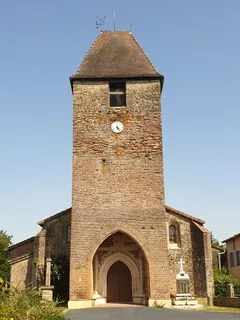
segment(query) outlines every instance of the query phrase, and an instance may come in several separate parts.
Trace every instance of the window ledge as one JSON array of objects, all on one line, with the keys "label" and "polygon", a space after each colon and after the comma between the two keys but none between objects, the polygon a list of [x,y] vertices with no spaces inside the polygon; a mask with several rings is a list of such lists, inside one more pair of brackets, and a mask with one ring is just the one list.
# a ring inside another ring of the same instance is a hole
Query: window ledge
[{"label": "window ledge", "polygon": [[119,106],[115,105],[117,106],[113,105],[108,107],[111,109],[111,108],[118,109],[122,109],[126,108],[126,105]]},{"label": "window ledge", "polygon": [[169,249],[180,249],[180,248],[177,243],[169,243],[168,246]]}]

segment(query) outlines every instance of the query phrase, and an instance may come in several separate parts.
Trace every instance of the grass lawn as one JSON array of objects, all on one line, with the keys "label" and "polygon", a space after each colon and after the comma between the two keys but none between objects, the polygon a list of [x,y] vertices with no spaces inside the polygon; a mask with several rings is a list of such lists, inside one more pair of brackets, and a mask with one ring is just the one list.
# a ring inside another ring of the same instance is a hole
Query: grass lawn
[{"label": "grass lawn", "polygon": [[215,306],[208,306],[210,307],[205,307],[201,309],[199,309],[199,311],[206,312],[230,312],[228,313],[235,312],[239,312],[240,314],[240,308],[225,307]]}]

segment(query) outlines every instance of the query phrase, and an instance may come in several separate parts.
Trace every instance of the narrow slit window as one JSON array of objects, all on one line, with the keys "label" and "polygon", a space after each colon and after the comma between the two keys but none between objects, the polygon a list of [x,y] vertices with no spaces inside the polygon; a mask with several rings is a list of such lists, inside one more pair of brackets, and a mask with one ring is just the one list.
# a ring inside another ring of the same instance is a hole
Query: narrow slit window
[{"label": "narrow slit window", "polygon": [[126,86],[125,82],[110,82],[109,85],[110,104],[111,107],[117,107],[126,106]]},{"label": "narrow slit window", "polygon": [[66,243],[69,244],[70,243],[71,231],[71,225],[70,224],[66,226]]}]

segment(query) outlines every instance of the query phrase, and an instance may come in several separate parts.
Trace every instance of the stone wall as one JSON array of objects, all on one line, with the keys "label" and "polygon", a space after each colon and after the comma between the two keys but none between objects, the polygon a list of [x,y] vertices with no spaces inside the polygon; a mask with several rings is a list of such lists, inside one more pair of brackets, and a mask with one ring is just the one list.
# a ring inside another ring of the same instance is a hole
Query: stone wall
[{"label": "stone wall", "polygon": [[[150,294],[153,299],[169,299],[169,274],[167,241],[166,214],[164,204],[161,123],[160,100],[160,80],[146,81],[127,81],[126,85],[127,95],[126,107],[114,108],[109,107],[109,93],[108,82],[73,82],[74,107],[73,112],[73,180],[72,203],[72,233],[70,271],[70,300],[89,299],[92,294],[92,261],[94,254],[98,247],[110,234],[119,230],[128,234],[138,243],[143,250],[148,260],[149,270]],[[124,124],[124,131],[120,134],[114,134],[111,130],[111,123],[117,120]]]},{"label": "stone wall", "polygon": [[198,226],[194,221],[191,225],[192,249],[192,253],[194,269],[194,289],[196,296],[201,297],[205,297],[208,304],[212,305],[213,294],[214,290],[213,285],[213,279],[212,258],[211,241],[210,234],[204,227]]},{"label": "stone wall", "polygon": [[71,208],[61,213],[42,221],[42,229],[36,236],[14,245],[9,248],[10,262],[10,283],[14,286],[25,287],[32,284],[34,286],[41,286],[45,284],[45,265],[47,257],[55,258],[59,255],[63,255],[69,256],[70,243],[66,241],[67,239],[67,227],[71,222]]},{"label": "stone wall", "polygon": [[177,244],[168,244],[169,254],[170,278],[170,290],[171,294],[176,295],[176,275],[179,273],[180,269],[179,262],[181,257],[184,262],[184,271],[189,275],[190,294],[195,295],[194,278],[194,273],[192,251],[191,226],[191,220],[185,218],[178,215],[174,215],[173,213],[169,215],[169,220],[168,225],[173,224],[178,224],[179,228],[178,230],[180,239]]},{"label": "stone wall", "polygon": [[206,280],[205,259],[204,255],[203,238],[203,233],[194,225],[193,224],[191,230],[193,246],[192,251],[192,257],[195,269],[194,277],[195,289],[194,287],[197,296],[201,296],[202,297],[206,296]]},{"label": "stone wall", "polygon": [[67,229],[68,227],[71,223],[71,209],[70,209],[65,212],[67,213],[61,215],[57,215],[56,218],[46,220],[43,227],[46,231],[46,245],[45,260],[48,256],[49,257],[53,258],[59,255],[64,255],[69,256],[70,243],[66,240],[70,240],[71,239],[67,239]]},{"label": "stone wall", "polygon": [[213,302],[214,305],[217,306],[229,307],[240,308],[240,298],[221,297],[214,297]]},{"label": "stone wall", "polygon": [[216,247],[212,246],[212,254],[213,266],[214,268],[218,268],[219,266],[219,254],[221,251],[222,250],[218,247]]}]

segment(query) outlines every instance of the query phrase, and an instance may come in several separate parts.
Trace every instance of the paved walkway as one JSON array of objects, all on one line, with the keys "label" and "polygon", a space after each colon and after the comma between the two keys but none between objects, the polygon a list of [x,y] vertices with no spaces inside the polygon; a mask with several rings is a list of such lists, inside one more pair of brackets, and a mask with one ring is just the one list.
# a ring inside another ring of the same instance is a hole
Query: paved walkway
[{"label": "paved walkway", "polygon": [[116,305],[112,305],[111,307],[107,306],[103,307],[90,308],[77,310],[69,310],[67,313],[71,320],[233,320],[240,320],[240,313],[216,313],[197,311],[188,311],[172,309],[164,309],[143,307],[135,306],[131,306],[125,305],[120,307]]}]

